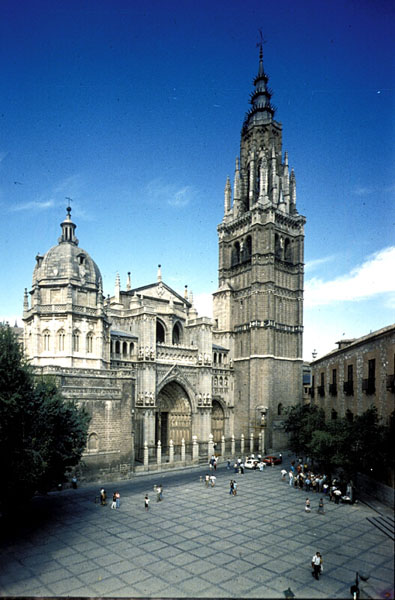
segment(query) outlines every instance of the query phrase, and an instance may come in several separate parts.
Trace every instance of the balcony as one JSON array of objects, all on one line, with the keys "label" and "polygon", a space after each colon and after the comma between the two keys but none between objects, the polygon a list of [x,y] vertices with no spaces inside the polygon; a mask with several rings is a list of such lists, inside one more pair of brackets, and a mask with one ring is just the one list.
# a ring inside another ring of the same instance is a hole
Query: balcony
[{"label": "balcony", "polygon": [[343,385],[343,390],[345,395],[348,396],[354,396],[353,381],[345,381]]},{"label": "balcony", "polygon": [[325,395],[325,386],[323,385],[321,385],[317,387],[317,391],[319,396],[322,397],[326,396]]},{"label": "balcony", "polygon": [[386,389],[390,391],[391,393],[395,393],[395,375],[393,374],[391,375],[387,375],[386,382]]},{"label": "balcony", "polygon": [[375,394],[376,389],[375,386],[375,378],[369,378],[367,379],[363,379],[362,382],[362,391],[366,393],[367,395],[371,395]]},{"label": "balcony", "polygon": [[331,396],[337,396],[337,385],[336,383],[332,383],[330,384],[329,385],[329,392]]}]

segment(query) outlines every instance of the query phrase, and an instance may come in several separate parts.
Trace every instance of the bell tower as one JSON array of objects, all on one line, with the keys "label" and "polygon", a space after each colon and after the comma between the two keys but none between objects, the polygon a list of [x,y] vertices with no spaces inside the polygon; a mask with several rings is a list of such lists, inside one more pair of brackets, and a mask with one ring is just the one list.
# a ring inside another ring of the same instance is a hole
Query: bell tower
[{"label": "bell tower", "polygon": [[232,350],[235,378],[235,435],[259,434],[265,422],[266,448],[280,449],[286,442],[281,416],[284,408],[302,400],[302,337],[303,331],[304,217],[298,213],[296,206],[296,183],[294,171],[289,172],[288,155],[282,151],[282,125],[274,119],[275,109],[271,101],[272,94],[263,65],[262,43],[260,49],[258,73],[253,82],[254,88],[250,98],[251,107],[245,117],[241,132],[240,155],[236,160],[233,189],[233,203],[231,184],[228,177],[225,188],[224,216],[217,229],[219,238],[219,284],[214,296],[214,315],[217,337]]}]

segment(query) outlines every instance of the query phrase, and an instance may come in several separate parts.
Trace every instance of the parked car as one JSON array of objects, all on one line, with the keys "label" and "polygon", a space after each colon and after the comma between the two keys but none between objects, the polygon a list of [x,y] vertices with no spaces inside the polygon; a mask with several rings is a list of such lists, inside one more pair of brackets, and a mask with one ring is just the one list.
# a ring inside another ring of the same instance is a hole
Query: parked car
[{"label": "parked car", "polygon": [[259,460],[255,458],[247,458],[244,463],[244,467],[247,469],[252,469],[257,468],[257,466],[259,462]]},{"label": "parked car", "polygon": [[282,462],[282,457],[274,456],[267,456],[262,459],[265,464],[270,465],[274,464],[274,465],[283,463]]}]

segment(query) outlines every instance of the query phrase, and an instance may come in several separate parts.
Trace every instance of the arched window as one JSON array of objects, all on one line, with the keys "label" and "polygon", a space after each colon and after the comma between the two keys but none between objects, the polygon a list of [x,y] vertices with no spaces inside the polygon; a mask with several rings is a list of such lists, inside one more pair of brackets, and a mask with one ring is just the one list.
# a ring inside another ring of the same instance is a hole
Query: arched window
[{"label": "arched window", "polygon": [[50,349],[50,332],[47,330],[46,329],[43,333],[43,348],[45,352],[48,352]]},{"label": "arched window", "polygon": [[58,343],[58,351],[63,352],[65,348],[65,333],[63,329],[62,329],[60,330],[59,330],[57,335]]},{"label": "arched window", "polygon": [[96,433],[92,433],[89,435],[88,442],[88,450],[91,452],[97,452],[99,449],[99,439],[97,434]]},{"label": "arched window", "polygon": [[180,325],[178,322],[174,324],[172,334],[172,344],[180,344],[182,339],[182,330]]},{"label": "arched window", "polygon": [[116,355],[120,355],[120,341],[117,340],[115,343],[115,353]]},{"label": "arched window", "polygon": [[283,256],[282,249],[283,251],[282,245],[283,247],[283,243],[282,240],[278,234],[275,234],[275,258],[279,260],[282,260]]},{"label": "arched window", "polygon": [[238,242],[236,242],[233,247],[232,252],[232,266],[236,265],[240,263],[240,243]]},{"label": "arched window", "polygon": [[73,333],[73,351],[75,352],[79,352],[79,348],[80,332],[77,330],[76,329]]},{"label": "arched window", "polygon": [[213,355],[213,360],[215,366],[217,363],[217,354],[215,351]]},{"label": "arched window", "polygon": [[282,415],[283,413],[283,404],[281,403],[279,403],[277,408],[277,412],[278,416]]},{"label": "arched window", "polygon": [[292,262],[292,258],[291,243],[289,238],[286,238],[284,244],[284,260],[288,262]]},{"label": "arched window", "polygon": [[165,341],[165,329],[162,323],[157,319],[156,324],[156,342],[159,343],[164,343]]},{"label": "arched window", "polygon": [[122,354],[125,358],[128,354],[128,347],[127,342],[123,342],[122,349]]},{"label": "arched window", "polygon": [[228,387],[228,377],[225,377],[224,380],[224,387]]},{"label": "arched window", "polygon": [[221,364],[222,364],[222,355],[220,352],[218,355],[218,363]]},{"label": "arched window", "polygon": [[246,261],[251,259],[252,251],[252,240],[251,236],[247,236],[245,246]]},{"label": "arched window", "polygon": [[86,352],[88,353],[92,353],[93,351],[93,335],[92,333],[88,333],[86,337]]},{"label": "arched window", "polygon": [[221,375],[219,378],[219,385],[222,389],[223,385],[223,379]]},{"label": "arched window", "polygon": [[214,378],[214,387],[217,387],[218,385],[218,379],[216,375]]}]

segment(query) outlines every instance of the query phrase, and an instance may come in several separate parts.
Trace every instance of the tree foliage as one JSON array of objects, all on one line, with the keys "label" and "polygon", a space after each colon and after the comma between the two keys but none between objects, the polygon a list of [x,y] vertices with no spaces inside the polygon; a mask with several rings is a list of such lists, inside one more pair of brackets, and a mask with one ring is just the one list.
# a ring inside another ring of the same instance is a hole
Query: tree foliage
[{"label": "tree foliage", "polygon": [[356,416],[352,421],[344,418],[325,421],[325,415],[323,410],[314,405],[296,405],[288,409],[285,428],[290,434],[290,447],[292,451],[299,455],[310,457],[316,466],[330,473],[340,468],[350,477],[359,471],[385,481],[389,470],[393,470],[394,464],[393,451],[394,419],[392,414],[389,427],[380,424],[377,408],[372,406],[361,415]]},{"label": "tree foliage", "polygon": [[1,498],[3,503],[11,503],[28,498],[37,490],[44,491],[63,480],[66,469],[78,464],[86,444],[87,434],[90,417],[85,409],[77,407],[73,402],[64,400],[54,381],[43,378],[36,380],[31,369],[24,359],[20,346],[11,329],[7,326],[0,326],[0,461],[2,477],[2,489]]}]

